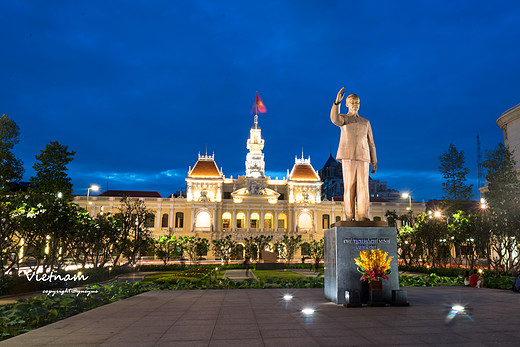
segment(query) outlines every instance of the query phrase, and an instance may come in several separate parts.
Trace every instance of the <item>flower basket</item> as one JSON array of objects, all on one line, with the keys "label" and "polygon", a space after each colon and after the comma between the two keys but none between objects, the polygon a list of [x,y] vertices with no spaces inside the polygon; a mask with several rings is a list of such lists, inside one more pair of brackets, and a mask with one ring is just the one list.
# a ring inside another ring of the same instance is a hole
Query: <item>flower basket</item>
[{"label": "flower basket", "polygon": [[388,252],[384,252],[378,249],[376,249],[369,251],[364,251],[360,252],[360,256],[354,259],[358,267],[357,269],[362,275],[360,279],[362,281],[368,281],[370,285],[374,282],[380,281],[379,282],[382,289],[382,279],[389,280],[388,276],[391,272],[390,268],[390,264],[393,257],[388,257]]},{"label": "flower basket", "polygon": [[376,279],[378,280],[373,280],[369,282],[369,290],[372,291],[382,291],[382,287],[383,283],[381,279]]}]

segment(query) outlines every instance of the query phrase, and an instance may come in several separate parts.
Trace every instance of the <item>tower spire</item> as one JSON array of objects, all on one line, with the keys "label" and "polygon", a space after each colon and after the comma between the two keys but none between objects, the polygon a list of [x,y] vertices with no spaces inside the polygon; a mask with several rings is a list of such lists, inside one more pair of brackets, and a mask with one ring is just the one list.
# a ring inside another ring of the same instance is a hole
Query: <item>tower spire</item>
[{"label": "tower spire", "polygon": [[258,123],[258,116],[259,115],[255,114],[254,119],[254,124],[250,130],[250,136],[247,142],[247,148],[249,152],[246,157],[246,177],[251,177],[255,178],[264,177],[265,162],[264,161],[264,155],[262,151],[264,146],[264,139],[262,139],[260,126],[259,128]]}]

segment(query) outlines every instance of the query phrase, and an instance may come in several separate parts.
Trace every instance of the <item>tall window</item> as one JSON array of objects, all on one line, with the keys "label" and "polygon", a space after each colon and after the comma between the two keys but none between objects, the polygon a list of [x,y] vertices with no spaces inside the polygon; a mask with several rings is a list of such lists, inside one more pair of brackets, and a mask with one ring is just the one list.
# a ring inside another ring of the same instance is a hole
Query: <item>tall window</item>
[{"label": "tall window", "polygon": [[245,228],[245,214],[241,212],[237,214],[236,224],[236,228]]},{"label": "tall window", "polygon": [[328,214],[324,214],[322,217],[322,227],[323,229],[327,229],[330,228],[330,221],[329,216]]},{"label": "tall window", "polygon": [[335,221],[337,222],[341,221],[341,216],[336,216]]},{"label": "tall window", "polygon": [[260,220],[259,214],[255,212],[256,213],[252,213],[250,219],[250,228],[254,228],[255,229],[259,227],[259,218]]},{"label": "tall window", "polygon": [[264,227],[265,229],[269,229],[273,228],[273,215],[270,213],[266,213],[264,216]]},{"label": "tall window", "polygon": [[182,212],[177,212],[175,215],[175,228],[183,228],[184,213]]},{"label": "tall window", "polygon": [[167,228],[168,226],[168,214],[163,214],[162,216],[161,227],[163,228]]},{"label": "tall window", "polygon": [[285,214],[283,213],[282,213],[278,215],[278,228],[282,228],[283,229],[287,227],[287,223],[286,222],[287,218]]},{"label": "tall window", "polygon": [[222,216],[222,228],[227,229],[231,227],[231,214],[229,212],[225,212]]},{"label": "tall window", "polygon": [[146,215],[146,217],[145,221],[144,226],[148,228],[153,228],[155,225],[155,215],[152,213],[150,213]]}]

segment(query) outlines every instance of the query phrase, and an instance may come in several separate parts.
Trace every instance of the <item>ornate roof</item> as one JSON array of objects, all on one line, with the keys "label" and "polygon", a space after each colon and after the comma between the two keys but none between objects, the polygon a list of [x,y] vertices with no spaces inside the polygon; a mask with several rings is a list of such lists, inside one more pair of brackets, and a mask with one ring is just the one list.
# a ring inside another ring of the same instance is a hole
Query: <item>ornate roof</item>
[{"label": "ornate roof", "polygon": [[221,178],[222,174],[219,170],[214,159],[214,155],[207,155],[201,156],[199,153],[199,158],[193,169],[189,171],[188,176],[190,178]]},{"label": "ornate roof", "polygon": [[98,195],[98,196],[117,197],[131,197],[152,198],[160,198],[162,197],[159,192],[155,191],[134,191],[114,190],[108,190]]},{"label": "ornate roof", "polygon": [[300,181],[321,181],[317,173],[314,169],[310,163],[310,159],[305,159],[301,158],[301,159],[296,158],[295,163],[289,176],[289,180]]}]

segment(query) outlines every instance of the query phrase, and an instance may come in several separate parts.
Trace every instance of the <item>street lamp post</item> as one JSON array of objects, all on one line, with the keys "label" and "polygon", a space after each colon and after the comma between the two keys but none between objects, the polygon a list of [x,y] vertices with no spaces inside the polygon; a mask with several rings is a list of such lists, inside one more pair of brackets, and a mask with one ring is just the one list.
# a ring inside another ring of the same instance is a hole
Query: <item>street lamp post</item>
[{"label": "street lamp post", "polygon": [[407,210],[412,211],[411,205],[411,201],[412,199],[410,194],[408,193],[404,193],[400,196],[405,199],[409,199],[409,208],[408,206]]},{"label": "street lamp post", "polygon": [[409,199],[409,206],[407,208],[408,212],[410,215],[409,225],[412,226],[413,214],[411,202],[412,199],[410,194],[408,193],[404,193],[400,196],[405,199]]},{"label": "street lamp post", "polygon": [[90,191],[91,190],[95,191],[99,191],[99,186],[95,185],[93,185],[87,188],[86,207],[87,211],[88,211],[88,202]]}]

